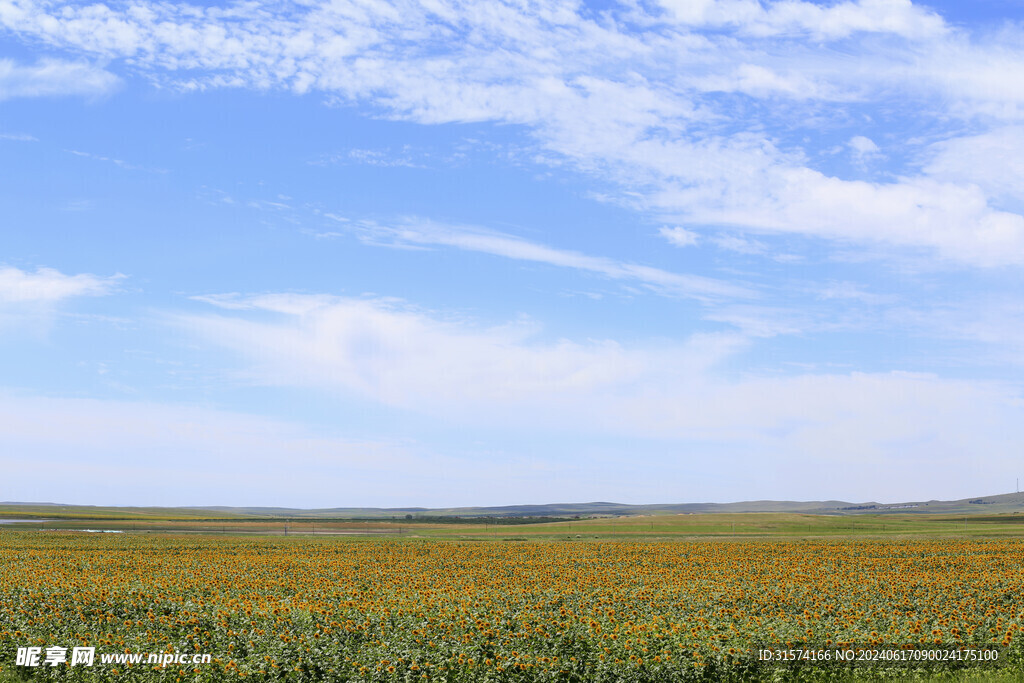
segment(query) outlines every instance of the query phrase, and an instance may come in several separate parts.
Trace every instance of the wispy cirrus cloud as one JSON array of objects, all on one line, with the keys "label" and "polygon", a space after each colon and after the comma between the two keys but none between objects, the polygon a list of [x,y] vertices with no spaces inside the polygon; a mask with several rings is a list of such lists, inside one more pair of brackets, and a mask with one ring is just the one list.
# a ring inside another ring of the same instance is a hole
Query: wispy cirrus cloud
[{"label": "wispy cirrus cloud", "polygon": [[112,293],[123,276],[103,277],[90,274],[67,275],[51,268],[39,267],[34,273],[9,266],[0,267],[0,304],[50,304],[74,297],[89,296],[100,296]]},{"label": "wispy cirrus cloud", "polygon": [[336,164],[357,164],[387,168],[403,167],[408,168],[425,168],[421,160],[414,159],[410,149],[407,146],[401,150],[395,151],[388,149],[371,149],[353,148],[346,152],[326,155],[312,163],[317,165]]},{"label": "wispy cirrus cloud", "polygon": [[433,246],[446,246],[468,251],[480,252],[517,260],[529,261],[594,273],[608,278],[641,284],[661,294],[700,299],[749,298],[758,296],[754,290],[735,283],[697,275],[676,273],[649,266],[547,246],[504,233],[465,226],[453,226],[420,219],[408,219],[385,225],[363,221],[355,222],[345,221],[365,240],[373,244]]},{"label": "wispy cirrus cloud", "polygon": [[29,330],[35,333],[49,329],[56,315],[71,301],[85,297],[105,296],[116,292],[123,275],[103,277],[87,273],[68,275],[52,268],[40,267],[33,272],[10,266],[0,266],[0,332],[15,330]]},{"label": "wispy cirrus cloud", "polygon": [[699,240],[699,235],[695,232],[679,226],[673,227],[664,226],[659,229],[659,234],[667,240],[671,244],[678,247],[683,247],[696,245]]},{"label": "wispy cirrus cloud", "polygon": [[47,58],[30,65],[20,64],[10,59],[0,59],[0,101],[20,97],[69,96],[73,95],[94,97],[108,94],[116,88],[120,79],[112,73],[87,63]]},{"label": "wispy cirrus cloud", "polygon": [[118,158],[111,157],[78,150],[69,149],[65,152],[79,157],[112,164],[126,170],[145,171],[153,173],[167,173],[166,169],[153,168],[137,165]]},{"label": "wispy cirrus cloud", "polygon": [[[977,185],[914,165],[867,180],[826,173],[814,165],[807,142],[777,139],[765,131],[804,118],[803,136],[815,139],[823,127],[845,129],[849,139],[885,146],[849,121],[848,106],[889,106],[896,91],[907,114],[940,127],[951,146],[980,121],[1019,122],[1024,111],[1022,34],[1013,26],[996,36],[975,36],[946,24],[937,13],[909,2],[849,1],[826,6],[800,1],[707,0],[640,7],[630,5],[594,12],[577,8],[493,3],[485,10],[458,2],[303,5],[234,5],[200,8],[146,2],[130,5],[51,5],[28,1],[6,5],[0,20],[11,32],[62,50],[84,51],[99,58],[116,60],[158,82],[188,90],[229,87],[319,92],[341,106],[366,106],[381,115],[428,124],[477,121],[520,124],[530,131],[538,147],[619,188],[611,197],[643,211],[736,231],[786,233],[887,249],[926,248],[942,260],[984,267],[1024,263],[1024,219]],[[834,47],[855,36],[860,40],[856,59]]]}]

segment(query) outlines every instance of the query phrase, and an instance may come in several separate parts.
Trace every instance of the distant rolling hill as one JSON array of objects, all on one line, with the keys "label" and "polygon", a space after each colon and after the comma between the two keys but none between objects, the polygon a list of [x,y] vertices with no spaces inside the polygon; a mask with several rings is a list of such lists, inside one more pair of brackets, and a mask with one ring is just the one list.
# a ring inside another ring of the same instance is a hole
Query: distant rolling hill
[{"label": "distant rolling hill", "polygon": [[179,508],[78,506],[49,503],[0,502],[0,515],[118,518],[166,517],[187,518],[235,518],[293,518],[324,519],[328,518],[403,519],[408,515],[415,517],[573,517],[762,512],[780,512],[840,515],[902,513],[923,513],[964,515],[1024,512],[1024,493],[1010,493],[947,501],[932,500],[895,503],[854,503],[843,501],[749,501],[729,503],[695,503],[632,505],[609,502],[567,503],[486,507],[434,508],[415,507],[387,508],[345,507],[317,509],[302,509],[275,507],[196,506]]},{"label": "distant rolling hill", "polygon": [[896,503],[854,503],[834,500],[824,501],[749,501],[730,503],[692,503],[633,505],[609,502],[569,503],[483,507],[436,508],[411,507],[407,508],[354,508],[304,509],[248,507],[220,507],[196,508],[228,514],[285,517],[346,517],[395,518],[407,515],[424,516],[494,517],[501,516],[560,517],[615,516],[702,513],[779,512],[795,512],[811,514],[920,513],[960,514],[1024,512],[1024,493],[1010,493],[948,501],[931,500]]}]

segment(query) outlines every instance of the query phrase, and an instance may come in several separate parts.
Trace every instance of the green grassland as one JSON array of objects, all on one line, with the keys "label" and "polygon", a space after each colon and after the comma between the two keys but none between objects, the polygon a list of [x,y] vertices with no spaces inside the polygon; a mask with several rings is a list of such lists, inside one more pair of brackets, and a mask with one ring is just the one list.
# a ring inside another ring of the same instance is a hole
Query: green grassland
[{"label": "green grassland", "polygon": [[250,518],[254,516],[239,513],[198,508],[129,507],[78,506],[73,505],[0,503],[0,521],[5,518],[28,519],[108,520],[178,520],[185,521],[208,520],[230,520]]},{"label": "green grassland", "polygon": [[933,537],[937,536],[984,537],[1024,536],[1024,516],[1015,514],[972,516],[907,514],[842,516],[789,513],[714,513],[708,514],[664,515],[603,518],[522,526],[511,528],[485,524],[472,527],[441,527],[422,530],[421,535],[430,536],[493,538],[570,538],[678,540],[755,539],[768,537],[791,538],[902,537],[908,536]]},{"label": "green grassland", "polygon": [[503,540],[514,539],[671,540],[787,538],[883,538],[948,536],[982,538],[1024,536],[1024,515],[1015,513],[963,515],[911,513],[899,514],[820,515],[795,513],[725,513],[607,517],[540,523],[499,524],[485,520],[455,524],[418,522],[410,523],[403,520],[299,519],[225,517],[221,519],[182,516],[155,511],[132,516],[98,515],[78,518],[71,512],[31,521],[0,524],[0,529],[73,530],[109,530],[130,533],[192,533],[225,535],[326,536],[364,535],[430,538],[453,538]]}]

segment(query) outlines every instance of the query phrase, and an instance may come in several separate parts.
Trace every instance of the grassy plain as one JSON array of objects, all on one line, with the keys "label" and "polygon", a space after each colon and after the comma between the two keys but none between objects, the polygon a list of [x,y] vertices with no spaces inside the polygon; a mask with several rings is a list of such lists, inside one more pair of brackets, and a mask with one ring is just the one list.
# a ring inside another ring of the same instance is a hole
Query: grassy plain
[{"label": "grassy plain", "polygon": [[[294,535],[288,537],[226,532],[92,534],[0,526],[0,680],[29,676],[42,680],[536,681],[837,680],[1024,680],[1019,628],[1024,624],[1024,542],[1015,522],[968,520],[968,536],[962,534],[963,519],[883,519],[856,518],[857,529],[841,526],[851,521],[778,515],[657,516],[601,520],[496,529],[408,525],[419,536]],[[844,644],[954,648],[968,643],[1000,648],[999,664],[816,664],[805,661],[767,668],[752,653],[763,647],[829,648]],[[14,667],[15,650],[27,646],[95,646],[98,653],[210,653],[215,661],[193,667],[101,664],[90,667]]]},{"label": "grassy plain", "polygon": [[923,538],[945,536],[980,538],[1003,537],[1024,537],[1024,515],[1014,513],[962,515],[915,513],[892,514],[818,515],[799,513],[743,513],[667,514],[621,517],[602,517],[553,523],[508,525],[485,521],[456,524],[409,522],[403,519],[280,519],[260,517],[190,518],[156,512],[116,517],[112,511],[109,516],[81,518],[73,516],[41,518],[37,521],[21,522],[0,527],[45,530],[105,529],[141,533],[196,533],[234,535],[383,535],[401,537],[487,539],[556,539],[575,538],[595,540],[657,539],[672,540],[780,538]]}]

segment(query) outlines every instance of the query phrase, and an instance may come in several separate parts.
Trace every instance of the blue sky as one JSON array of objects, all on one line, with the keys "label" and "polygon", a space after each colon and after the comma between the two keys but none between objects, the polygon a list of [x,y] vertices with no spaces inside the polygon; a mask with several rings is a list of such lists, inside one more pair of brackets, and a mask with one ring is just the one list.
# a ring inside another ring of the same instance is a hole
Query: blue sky
[{"label": "blue sky", "polygon": [[1024,2],[986,2],[675,0],[618,3],[416,2],[76,3],[0,0],[0,495],[0,499],[136,505],[445,506],[608,500],[633,503],[792,499],[899,500],[961,497],[1013,491],[1024,435]]}]

